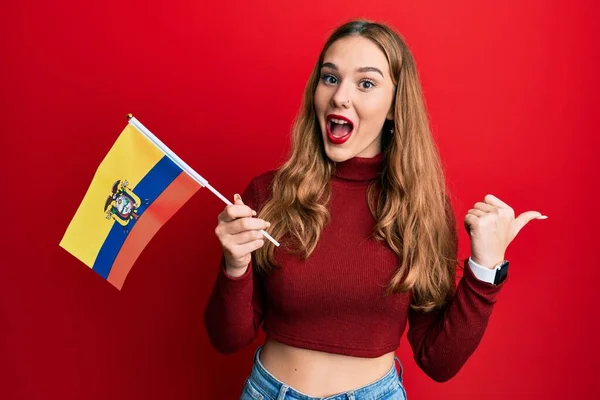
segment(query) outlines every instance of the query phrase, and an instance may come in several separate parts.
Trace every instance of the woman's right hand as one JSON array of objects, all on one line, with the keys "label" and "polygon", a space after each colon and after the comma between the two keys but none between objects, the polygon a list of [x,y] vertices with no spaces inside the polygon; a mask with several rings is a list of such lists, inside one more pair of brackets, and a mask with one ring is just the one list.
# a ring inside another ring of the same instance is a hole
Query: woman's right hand
[{"label": "woman's right hand", "polygon": [[263,246],[264,242],[264,237],[258,230],[269,228],[270,223],[261,219],[251,217],[256,216],[256,212],[244,204],[240,196],[237,193],[234,197],[234,204],[226,206],[224,210],[218,216],[218,224],[214,231],[222,246],[225,259],[225,265],[228,274],[235,277],[243,275],[246,271],[251,259],[251,252]]}]

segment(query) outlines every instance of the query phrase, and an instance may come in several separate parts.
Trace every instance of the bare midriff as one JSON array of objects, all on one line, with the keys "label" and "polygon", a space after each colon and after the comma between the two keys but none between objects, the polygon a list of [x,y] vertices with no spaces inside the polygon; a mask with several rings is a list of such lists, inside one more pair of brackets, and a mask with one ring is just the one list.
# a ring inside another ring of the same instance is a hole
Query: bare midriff
[{"label": "bare midriff", "polygon": [[373,358],[358,357],[336,354],[300,348],[292,346],[268,338],[260,353],[260,362],[268,372],[280,381],[298,391],[310,396],[321,397],[331,396],[340,393],[359,388],[374,382],[386,375],[394,364],[394,352],[390,352],[379,357]]}]

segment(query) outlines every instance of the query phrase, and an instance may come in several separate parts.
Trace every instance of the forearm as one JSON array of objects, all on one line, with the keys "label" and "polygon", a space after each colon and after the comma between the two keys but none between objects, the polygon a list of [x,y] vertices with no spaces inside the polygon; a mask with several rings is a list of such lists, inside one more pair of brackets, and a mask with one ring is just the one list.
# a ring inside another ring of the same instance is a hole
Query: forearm
[{"label": "forearm", "polygon": [[482,338],[486,328],[499,292],[502,285],[495,286],[489,283],[478,280],[473,273],[466,261],[464,275],[459,283],[451,303],[439,312],[422,313],[411,311],[411,326],[408,337],[414,352],[415,360],[422,370],[435,380],[439,382],[447,381],[456,375],[476,349]]},{"label": "forearm", "polygon": [[254,308],[254,297],[252,270],[248,266],[244,273],[237,277],[230,275],[226,270],[224,262],[222,260],[218,275],[204,313],[204,323],[211,342],[216,349],[225,354],[232,353],[242,348],[254,340],[260,323],[260,313]]}]

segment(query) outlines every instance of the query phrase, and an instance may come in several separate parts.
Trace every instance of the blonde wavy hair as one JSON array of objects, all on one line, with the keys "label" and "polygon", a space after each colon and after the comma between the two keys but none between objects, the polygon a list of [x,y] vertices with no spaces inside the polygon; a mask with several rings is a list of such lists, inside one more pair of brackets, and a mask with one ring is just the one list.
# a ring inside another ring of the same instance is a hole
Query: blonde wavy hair
[{"label": "blonde wavy hair", "polygon": [[[314,94],[320,78],[320,70],[325,52],[338,39],[354,35],[369,39],[383,51],[388,60],[392,79],[395,86],[393,134],[389,123],[383,124],[382,147],[385,157],[381,178],[369,186],[367,197],[371,211],[377,222],[373,230],[375,240],[385,240],[401,261],[386,290],[386,294],[412,292],[411,307],[416,310],[427,311],[443,306],[455,291],[455,272],[457,264],[457,238],[455,221],[438,152],[430,131],[428,118],[416,66],[410,51],[402,38],[385,24],[361,20],[346,23],[334,31],[325,44],[305,88],[302,106],[292,129],[292,143],[289,158],[276,172],[272,185],[272,195],[260,211],[258,217],[271,222],[271,235],[279,240],[286,236],[290,239],[290,250],[307,258],[313,251],[330,216],[327,206],[331,195],[329,183],[334,164],[325,154],[321,131],[314,108]],[[255,252],[256,268],[260,273],[269,273],[275,269],[274,245],[266,240],[264,246]],[[377,196],[376,185],[380,185],[381,193]]]}]

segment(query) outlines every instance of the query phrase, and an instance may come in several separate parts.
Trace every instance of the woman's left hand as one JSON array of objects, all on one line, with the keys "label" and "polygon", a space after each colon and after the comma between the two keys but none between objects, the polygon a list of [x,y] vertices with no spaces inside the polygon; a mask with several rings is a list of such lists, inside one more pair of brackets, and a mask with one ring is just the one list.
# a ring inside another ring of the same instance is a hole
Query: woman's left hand
[{"label": "woman's left hand", "polygon": [[508,205],[493,195],[487,194],[482,202],[475,203],[474,208],[469,210],[464,220],[465,227],[471,239],[471,257],[474,262],[482,266],[492,269],[504,260],[504,256],[508,246],[524,226],[533,219],[546,219],[547,217],[536,211],[527,211],[515,218],[514,210]]}]

